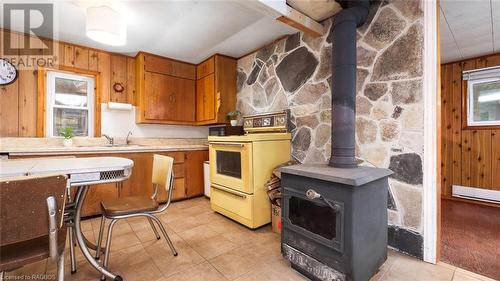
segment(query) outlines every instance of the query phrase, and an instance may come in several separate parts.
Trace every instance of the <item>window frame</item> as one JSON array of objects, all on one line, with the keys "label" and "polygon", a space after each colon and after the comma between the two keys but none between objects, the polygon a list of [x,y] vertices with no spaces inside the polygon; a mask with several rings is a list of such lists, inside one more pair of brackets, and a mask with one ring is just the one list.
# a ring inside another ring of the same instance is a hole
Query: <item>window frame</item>
[{"label": "window frame", "polygon": [[474,85],[476,84],[492,82],[500,82],[500,77],[491,77],[487,78],[471,79],[467,80],[467,92],[466,111],[465,109],[466,115],[466,126],[470,128],[483,128],[500,127],[500,120],[496,121],[473,121],[474,107],[474,100],[473,96],[474,92]]},{"label": "window frame", "polygon": [[[71,73],[51,70],[47,71],[46,90],[45,125],[45,137],[58,138],[61,136],[53,134],[54,123],[54,108],[61,108],[81,110],[87,110],[87,136],[81,136],[84,137],[94,137],[94,124],[96,109],[95,110],[96,88],[96,77],[77,73]],[[78,107],[55,105],[55,79],[60,78],[87,82],[87,107]]]}]

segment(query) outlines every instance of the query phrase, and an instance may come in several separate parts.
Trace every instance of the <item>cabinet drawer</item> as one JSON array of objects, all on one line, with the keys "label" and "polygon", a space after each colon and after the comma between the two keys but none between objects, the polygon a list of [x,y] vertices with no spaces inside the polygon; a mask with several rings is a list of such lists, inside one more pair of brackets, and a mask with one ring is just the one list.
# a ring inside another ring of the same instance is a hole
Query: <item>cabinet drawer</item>
[{"label": "cabinet drawer", "polygon": [[216,185],[211,186],[210,196],[211,204],[217,205],[217,206],[246,219],[252,219],[252,195],[245,194],[240,192]]},{"label": "cabinet drawer", "polygon": [[173,166],[174,178],[184,178],[185,176],[185,165],[184,163],[180,163],[178,164],[174,164]]},{"label": "cabinet drawer", "polygon": [[167,155],[165,156],[173,157],[174,159],[174,164],[177,163],[184,163],[185,159],[185,153],[183,152],[168,152],[166,153],[162,153],[162,155]]},{"label": "cabinet drawer", "polygon": [[214,68],[215,62],[215,58],[213,57],[211,57],[197,66],[197,79],[203,78],[204,77],[214,72],[215,66]]}]

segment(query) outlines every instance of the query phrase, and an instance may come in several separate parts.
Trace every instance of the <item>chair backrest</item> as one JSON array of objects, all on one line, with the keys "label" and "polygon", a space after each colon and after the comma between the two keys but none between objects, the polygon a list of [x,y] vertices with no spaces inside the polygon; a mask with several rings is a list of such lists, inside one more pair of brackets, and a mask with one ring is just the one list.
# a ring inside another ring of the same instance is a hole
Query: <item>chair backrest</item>
[{"label": "chair backrest", "polygon": [[57,209],[57,226],[61,225],[64,208],[67,180],[65,175],[41,175],[37,176],[29,176],[10,178],[0,178],[0,246],[3,246],[44,236],[48,235],[49,231],[49,218],[47,204],[47,198],[52,196],[56,199]]},{"label": "chair backrest", "polygon": [[159,186],[164,186],[167,191],[171,188],[170,184],[172,179],[173,173],[173,166],[174,158],[166,156],[155,154],[153,157],[153,166],[152,179],[152,183]]}]

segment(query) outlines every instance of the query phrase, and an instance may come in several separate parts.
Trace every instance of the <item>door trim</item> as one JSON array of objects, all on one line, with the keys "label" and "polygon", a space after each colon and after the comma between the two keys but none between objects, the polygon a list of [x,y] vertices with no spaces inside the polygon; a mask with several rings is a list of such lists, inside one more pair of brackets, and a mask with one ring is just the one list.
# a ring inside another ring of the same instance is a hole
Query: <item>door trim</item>
[{"label": "door trim", "polygon": [[439,9],[438,0],[427,0],[421,2],[423,6],[424,18],[424,71],[423,82],[424,104],[424,139],[423,182],[423,244],[424,242],[423,257],[424,261],[435,264],[438,260],[438,248],[440,244],[438,239],[439,219],[440,207],[438,194],[440,191],[438,176],[440,175],[440,165],[438,165],[438,159],[440,135],[439,130],[439,117],[438,112],[440,104],[439,69],[439,46],[438,35],[439,31],[438,18]]}]

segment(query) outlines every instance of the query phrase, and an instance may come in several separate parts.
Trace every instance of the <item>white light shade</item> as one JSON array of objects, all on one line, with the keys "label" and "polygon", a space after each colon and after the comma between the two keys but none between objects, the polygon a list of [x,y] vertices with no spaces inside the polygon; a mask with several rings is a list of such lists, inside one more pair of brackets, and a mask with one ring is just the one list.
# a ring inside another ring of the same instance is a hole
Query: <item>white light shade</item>
[{"label": "white light shade", "polygon": [[86,25],[86,35],[93,40],[107,45],[118,46],[126,45],[126,23],[119,13],[107,6],[98,6],[96,7],[91,7],[87,8]]}]

